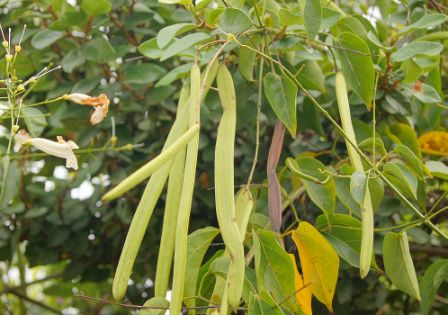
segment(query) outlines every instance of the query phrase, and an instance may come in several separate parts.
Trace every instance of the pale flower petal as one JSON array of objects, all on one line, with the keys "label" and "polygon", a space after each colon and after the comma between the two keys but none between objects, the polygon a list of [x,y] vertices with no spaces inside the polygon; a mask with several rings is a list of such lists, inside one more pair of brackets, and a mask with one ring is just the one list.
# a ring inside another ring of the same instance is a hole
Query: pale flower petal
[{"label": "pale flower petal", "polygon": [[64,140],[59,136],[58,142],[42,138],[34,138],[27,141],[32,145],[40,150],[53,156],[61,158],[66,159],[66,166],[77,170],[78,168],[77,160],[73,150],[80,148],[74,142],[70,140],[66,142],[60,143]]},{"label": "pale flower petal", "polygon": [[90,96],[85,94],[79,93],[74,93],[66,95],[65,94],[65,99],[67,99],[75,103],[82,104],[84,103],[82,102],[88,99],[92,97]]},{"label": "pale flower petal", "polygon": [[105,106],[99,106],[95,107],[95,110],[91,116],[90,121],[92,125],[98,124],[99,123],[107,116],[108,110],[108,105],[103,105]]}]

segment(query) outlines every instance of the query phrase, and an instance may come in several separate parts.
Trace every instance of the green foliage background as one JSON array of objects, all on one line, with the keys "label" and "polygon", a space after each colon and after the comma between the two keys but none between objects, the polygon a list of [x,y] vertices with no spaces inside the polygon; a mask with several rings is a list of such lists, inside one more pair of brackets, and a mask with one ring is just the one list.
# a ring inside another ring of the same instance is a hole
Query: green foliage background
[{"label": "green foliage background", "polygon": [[[30,114],[40,116],[20,124],[36,136],[52,139],[58,136],[74,140],[82,149],[91,148],[92,152],[77,155],[80,169],[62,178],[55,173],[55,168],[62,165],[62,160],[51,157],[15,156],[9,168],[14,176],[7,176],[8,195],[13,202],[1,204],[0,255],[2,278],[0,309],[6,314],[17,314],[21,306],[16,295],[6,291],[16,285],[8,280],[7,271],[18,266],[45,266],[46,273],[56,277],[36,286],[43,288],[45,304],[57,309],[73,306],[79,309],[81,314],[128,314],[128,310],[112,305],[101,305],[72,296],[78,292],[92,297],[111,299],[111,282],[129,224],[144,187],[140,185],[110,204],[99,201],[106,191],[159,153],[173,121],[182,80],[188,77],[194,54],[194,47],[172,52],[156,48],[155,39],[163,27],[179,23],[193,23],[187,43],[203,43],[205,38],[223,36],[208,27],[218,22],[218,11],[227,6],[242,8],[255,22],[254,5],[264,13],[262,22],[274,30],[272,47],[292,72],[301,70],[298,79],[333,117],[339,117],[334,94],[333,57],[326,46],[306,40],[306,36],[290,37],[280,34],[300,15],[298,1],[219,1],[219,9],[213,10],[210,1],[203,1],[194,9],[142,0],[81,1],[74,6],[63,0],[42,1],[2,0],[0,21],[5,33],[10,27],[12,43],[17,43],[25,23],[27,27],[16,65],[17,77],[26,79],[46,67],[63,66],[39,81],[26,101],[32,103],[50,100],[68,93],[107,94],[111,101],[108,118],[95,127],[89,123],[90,108],[63,101],[34,107]],[[439,24],[404,28],[426,15],[446,10],[448,3],[431,1],[404,1],[400,2],[384,1],[339,1],[339,7],[349,15],[343,23],[337,11],[326,10],[321,23],[335,33],[348,32],[335,43],[348,49],[357,40],[349,37],[356,35],[364,41],[365,50],[373,55],[375,69],[364,68],[363,61],[349,60],[350,65],[359,61],[350,80],[380,74],[376,93],[378,137],[384,141],[387,152],[397,144],[405,144],[421,159],[416,136],[432,130],[446,130],[448,124],[445,97],[447,89],[446,17]],[[334,304],[336,314],[405,314],[419,310],[418,301],[393,288],[386,276],[371,272],[366,279],[360,280],[358,270],[343,262]],[[258,81],[258,72],[241,68],[254,57],[250,51],[234,46],[226,51],[225,60],[233,74],[237,91],[238,119],[235,161],[235,184],[245,184],[251,168],[255,148]],[[310,151],[324,163],[341,172],[346,152],[345,146],[328,121],[322,117],[304,94],[299,92],[297,112],[298,138],[286,137],[281,166],[286,158]],[[213,185],[214,146],[221,109],[217,94],[212,90],[202,106],[200,151],[190,231],[210,225],[216,226]],[[141,305],[154,294],[148,281],[154,277],[162,224],[164,195],[155,211],[139,253],[127,296],[128,303]],[[277,111],[268,104],[268,92],[263,100],[260,130],[260,153],[254,178],[257,200],[256,211],[259,215],[250,222],[255,229],[267,222],[266,160]],[[408,231],[414,263],[419,277],[435,261],[447,256],[446,243],[424,225]],[[384,197],[376,212],[376,226],[384,228],[416,220],[411,211],[386,188]],[[373,97],[373,84],[350,95],[358,143],[372,135],[372,112],[363,104]],[[446,171],[441,175],[420,183],[418,195],[413,203],[429,209],[446,189]],[[309,198],[304,197],[293,203],[300,219],[315,222],[321,211]],[[298,181],[282,166],[279,176],[283,187],[289,192]],[[305,22],[290,31],[311,36],[320,30],[305,17]],[[234,16],[222,15],[220,24],[223,31],[238,34],[243,26],[232,28]],[[87,181],[93,188],[93,194],[83,201],[76,198],[73,189],[85,186]],[[0,152],[6,152],[9,129],[8,120],[2,117],[5,128],[0,139]],[[345,203],[338,200],[334,206],[337,213],[348,213],[353,201],[349,195]],[[428,34],[439,34],[440,38],[429,38],[430,44],[421,47],[415,39]],[[433,219],[444,232],[448,230],[446,213]],[[367,19],[375,10],[383,15],[375,26]],[[44,314],[39,306],[24,302],[31,314]],[[284,229],[293,222],[293,209],[284,214]],[[375,254],[382,255],[382,237],[376,237]],[[438,302],[436,310],[440,315],[448,311],[446,304]],[[423,156],[423,160],[446,160],[446,156]],[[344,70],[344,50],[335,50]],[[250,45],[262,39],[254,36],[241,42]],[[205,65],[213,53],[204,52],[201,62]],[[5,57],[0,61],[0,75],[5,76]],[[315,314],[325,313],[323,306],[315,303]],[[408,41],[416,47],[395,51]],[[330,36],[320,33],[319,40],[328,44]],[[219,243],[207,253],[207,259],[220,247]],[[295,248],[288,239],[285,246],[291,253]],[[114,134],[117,138],[116,146],[112,148],[110,140]],[[417,80],[423,81],[423,92],[417,89]],[[128,144],[137,145],[130,149],[118,149]],[[284,123],[290,132],[295,127]],[[446,206],[445,199],[438,206]]]}]

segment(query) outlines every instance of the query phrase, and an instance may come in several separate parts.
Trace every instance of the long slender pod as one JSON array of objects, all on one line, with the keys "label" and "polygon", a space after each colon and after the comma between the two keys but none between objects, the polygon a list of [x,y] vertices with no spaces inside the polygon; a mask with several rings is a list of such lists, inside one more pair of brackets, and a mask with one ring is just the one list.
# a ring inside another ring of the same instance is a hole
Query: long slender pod
[{"label": "long slender pod", "polygon": [[[180,314],[182,305],[187,254],[187,244],[188,228],[190,216],[195,179],[197,160],[199,141],[199,134],[197,134],[188,145],[186,155],[184,177],[177,221],[175,243],[172,293],[170,307],[170,314]],[[196,62],[192,67],[191,71],[190,112],[189,124],[191,129],[194,125],[199,127],[200,115],[200,88],[201,84],[200,69]]]},{"label": "long slender pod", "polygon": [[234,86],[232,77],[225,65],[221,65],[218,70],[217,79],[218,92],[223,109],[223,113],[219,126],[217,136],[215,154],[215,189],[216,211],[222,237],[231,260],[227,277],[227,300],[231,307],[236,311],[240,301],[242,293],[244,281],[245,262],[244,257],[244,249],[236,219],[235,210],[234,185],[234,149],[236,122],[236,99]]},{"label": "long slender pod", "polygon": [[[170,275],[174,250],[175,235],[176,231],[176,225],[172,222],[177,222],[178,212],[182,190],[184,174],[186,147],[177,153],[174,159],[169,176],[166,203],[160,244],[155,281],[155,296],[165,297],[167,291]],[[203,99],[205,98],[216,76],[219,63],[215,60],[211,66],[209,74],[205,79],[204,88]],[[188,85],[188,89],[184,89],[187,93],[189,98],[190,88]]]},{"label": "long slender pod", "polygon": [[[166,296],[172,263],[174,248],[175,228],[177,227],[172,223],[177,221],[178,212],[182,190],[182,186],[184,175],[186,148],[179,151],[174,158],[169,175],[165,208],[164,215],[162,232],[158,257],[154,288],[155,286],[155,296],[164,297]],[[190,87],[185,84],[181,91],[180,100],[184,100],[183,102],[179,102],[180,104],[188,101],[190,91]],[[188,118],[184,121],[186,129],[188,122]]]},{"label": "long slender pod", "polygon": [[[347,150],[352,164],[356,172],[364,172],[364,169],[361,157],[352,143],[356,145],[356,139],[351,118],[349,103],[348,99],[346,82],[344,76],[340,71],[336,75],[336,81],[335,81],[337,101],[341,118],[343,131],[351,142],[346,141]],[[362,229],[361,249],[360,256],[360,272],[361,278],[364,278],[368,273],[370,269],[373,251],[374,229],[374,225],[373,208],[369,189],[367,189],[361,207]]]},{"label": "long slender pod", "polygon": [[[254,206],[254,203],[252,195],[249,189],[246,187],[239,191],[236,195],[235,206],[235,211],[236,219],[240,233],[241,242],[245,243],[244,242],[249,218]],[[224,295],[224,291],[226,287],[226,279],[219,276],[217,276],[214,288],[209,306],[211,307],[221,303],[221,301],[225,301]],[[212,314],[213,309],[210,308],[207,314]],[[229,255],[229,251],[225,251],[224,255]]]},{"label": "long slender pod", "polygon": [[[116,272],[114,277],[112,290],[114,298],[120,301],[125,294],[136,256],[151,216],[155,206],[164,186],[170,170],[172,161],[170,160],[153,174],[148,182],[132,220],[120,257]],[[164,148],[169,146],[184,133],[188,126],[189,109],[184,98],[179,99],[178,115],[167,138]]]},{"label": "long slender pod", "polygon": [[249,188],[245,187],[238,192],[236,196],[235,207],[237,224],[240,231],[240,237],[242,242],[244,242],[245,237],[250,215],[254,207],[254,203],[252,195]]},{"label": "long slender pod", "polygon": [[198,134],[199,130],[199,126],[191,126],[186,132],[178,136],[178,138],[169,146],[165,149],[155,158],[146,164],[130,175],[124,180],[119,184],[103,196],[102,200],[110,200],[116,198],[120,196],[134,187],[147,178],[153,173],[159,169],[163,165],[168,161],[172,159],[177,152],[182,149]]}]

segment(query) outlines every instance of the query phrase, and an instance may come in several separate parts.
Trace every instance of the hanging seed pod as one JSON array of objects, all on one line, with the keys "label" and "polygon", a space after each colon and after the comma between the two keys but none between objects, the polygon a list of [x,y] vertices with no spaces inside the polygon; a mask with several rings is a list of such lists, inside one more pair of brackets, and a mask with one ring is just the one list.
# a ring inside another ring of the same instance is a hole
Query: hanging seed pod
[{"label": "hanging seed pod", "polygon": [[[350,142],[346,141],[347,150],[352,164],[356,172],[360,172],[364,173],[364,169],[361,158],[355,147],[352,144],[356,145],[356,139],[351,117],[349,103],[348,99],[346,82],[344,76],[340,71],[336,75],[335,86],[338,106],[341,118],[342,126],[343,130]],[[360,261],[360,273],[362,279],[369,273],[373,252],[374,228],[373,208],[369,189],[367,188],[361,206],[362,230]]]},{"label": "hanging seed pod", "polygon": [[[235,212],[234,185],[234,149],[236,122],[236,99],[232,76],[224,64],[218,69],[217,80],[218,91],[221,102],[223,108],[223,112],[219,126],[217,136],[215,154],[215,191],[216,209],[217,217],[223,239],[231,260],[227,277],[227,284],[224,292],[231,307],[236,311],[240,301],[243,289],[245,265],[243,244],[240,237],[240,232],[237,222]],[[221,305],[226,304],[225,300],[223,300]],[[221,313],[225,314],[222,310]]]},{"label": "hanging seed pod", "polygon": [[[173,280],[170,310],[170,314],[180,314],[182,306],[183,295],[187,255],[187,244],[188,228],[190,216],[195,179],[197,160],[199,141],[199,134],[196,134],[187,147],[184,176],[182,187],[182,192],[179,207],[178,217],[176,229],[173,276]],[[196,63],[192,66],[190,80],[191,80],[190,101],[190,114],[189,123],[191,129],[196,125],[199,129],[200,113],[200,90],[201,82],[199,65]]]}]

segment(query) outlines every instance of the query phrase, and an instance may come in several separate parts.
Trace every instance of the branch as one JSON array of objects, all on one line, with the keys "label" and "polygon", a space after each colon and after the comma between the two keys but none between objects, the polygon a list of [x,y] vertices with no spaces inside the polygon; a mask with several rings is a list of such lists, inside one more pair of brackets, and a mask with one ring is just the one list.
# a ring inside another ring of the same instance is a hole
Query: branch
[{"label": "branch", "polygon": [[31,298],[26,295],[14,290],[9,290],[8,294],[9,293],[10,293],[18,297],[19,298],[24,300],[28,302],[36,305],[51,312],[55,314],[62,315],[64,314],[60,311],[39,301],[35,300]]},{"label": "branch", "polygon": [[448,249],[439,247],[422,245],[416,244],[410,244],[410,249],[411,251],[420,252],[426,253],[430,255],[437,255],[441,256],[448,257]]}]

